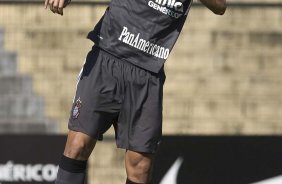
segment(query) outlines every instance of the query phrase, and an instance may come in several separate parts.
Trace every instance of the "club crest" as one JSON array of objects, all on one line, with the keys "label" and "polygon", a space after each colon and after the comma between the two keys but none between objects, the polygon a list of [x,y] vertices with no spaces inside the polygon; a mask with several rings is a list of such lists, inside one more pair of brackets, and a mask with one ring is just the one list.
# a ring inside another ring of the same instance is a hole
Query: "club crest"
[{"label": "club crest", "polygon": [[77,119],[80,113],[80,109],[82,105],[82,101],[80,100],[80,96],[75,103],[75,106],[74,106],[72,114],[73,118],[73,119]]}]

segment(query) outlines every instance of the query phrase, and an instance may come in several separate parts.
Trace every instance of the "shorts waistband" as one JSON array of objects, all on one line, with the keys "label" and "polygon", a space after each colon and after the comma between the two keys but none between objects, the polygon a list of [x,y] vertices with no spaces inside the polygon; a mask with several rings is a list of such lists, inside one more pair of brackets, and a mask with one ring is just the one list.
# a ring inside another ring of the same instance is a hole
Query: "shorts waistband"
[{"label": "shorts waistband", "polygon": [[99,52],[103,54],[104,55],[105,55],[111,59],[125,64],[126,65],[133,66],[141,69],[143,69],[133,64],[122,59],[111,53],[96,45],[95,45],[91,48],[94,50],[99,50]]},{"label": "shorts waistband", "polygon": [[165,72],[164,73],[164,68],[163,66],[159,73],[155,73],[145,69],[133,64],[132,63],[120,58],[113,54],[96,45],[95,45],[91,48],[94,50],[99,50],[103,55],[107,55],[107,57],[108,57],[123,64],[128,66],[137,68],[141,70],[143,70],[149,73],[151,73],[151,75],[157,75],[162,74],[166,75],[164,74]]}]

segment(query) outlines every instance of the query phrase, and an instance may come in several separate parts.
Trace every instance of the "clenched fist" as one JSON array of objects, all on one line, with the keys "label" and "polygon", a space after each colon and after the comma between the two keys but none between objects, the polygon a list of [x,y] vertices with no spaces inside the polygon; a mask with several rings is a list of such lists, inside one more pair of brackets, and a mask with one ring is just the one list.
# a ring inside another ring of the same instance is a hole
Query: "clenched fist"
[{"label": "clenched fist", "polygon": [[63,8],[65,8],[69,3],[70,5],[71,0],[45,0],[45,9],[47,9],[49,5],[50,10],[54,13],[56,13],[62,15],[63,15]]}]

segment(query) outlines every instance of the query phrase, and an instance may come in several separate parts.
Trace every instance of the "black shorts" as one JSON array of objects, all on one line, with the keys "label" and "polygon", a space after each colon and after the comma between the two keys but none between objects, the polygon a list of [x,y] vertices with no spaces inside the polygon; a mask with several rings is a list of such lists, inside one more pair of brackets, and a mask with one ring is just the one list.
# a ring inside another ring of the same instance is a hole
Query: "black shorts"
[{"label": "black shorts", "polygon": [[127,62],[119,59],[108,53],[94,46],[92,50],[88,53],[86,60],[80,75],[69,121],[69,129],[75,131],[82,132],[97,140],[101,140],[104,133],[113,125],[115,130],[115,135],[117,147],[139,152],[154,153],[160,141],[162,132],[162,110],[163,86],[165,79],[165,75],[163,69],[159,74],[152,73]]}]

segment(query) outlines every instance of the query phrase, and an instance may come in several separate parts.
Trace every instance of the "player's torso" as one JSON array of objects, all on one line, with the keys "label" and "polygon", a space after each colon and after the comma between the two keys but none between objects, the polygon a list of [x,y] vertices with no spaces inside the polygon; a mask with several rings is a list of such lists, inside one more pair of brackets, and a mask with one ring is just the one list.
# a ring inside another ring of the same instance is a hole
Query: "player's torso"
[{"label": "player's torso", "polygon": [[160,69],[167,58],[181,30],[187,16],[190,7],[192,3],[192,0],[112,0],[108,10],[105,14],[101,22],[99,36],[100,40],[98,41],[100,46],[106,50],[120,57],[146,69],[156,72]]}]

